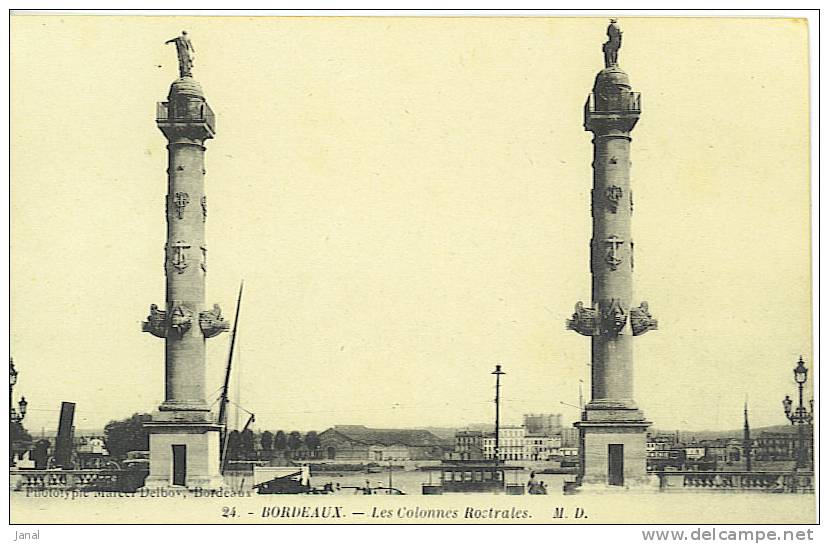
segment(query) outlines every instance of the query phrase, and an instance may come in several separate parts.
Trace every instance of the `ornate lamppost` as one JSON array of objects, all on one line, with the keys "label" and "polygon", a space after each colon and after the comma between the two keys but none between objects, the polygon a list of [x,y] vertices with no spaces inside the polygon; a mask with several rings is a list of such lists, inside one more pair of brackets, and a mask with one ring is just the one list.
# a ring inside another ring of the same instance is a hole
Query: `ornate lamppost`
[{"label": "ornate lamppost", "polygon": [[798,433],[798,451],[796,457],[796,469],[800,470],[809,468],[808,452],[805,444],[804,427],[812,424],[813,414],[813,399],[808,409],[804,406],[803,399],[803,391],[804,385],[807,381],[808,371],[801,356],[794,370],[794,379],[798,386],[799,400],[797,408],[793,409],[793,402],[787,394],[782,402],[785,414],[790,421],[792,425],[797,425]]},{"label": "ornate lamppost", "polygon": [[[13,402],[13,389],[17,381],[19,372],[15,368],[12,357],[10,359],[9,381],[10,387],[10,394],[9,398],[10,406],[10,434],[13,427],[20,425],[26,414],[28,402],[23,396],[18,403],[18,409],[15,409]],[[14,458],[13,441],[10,435],[9,447],[10,449],[10,462],[13,467],[14,464]]]}]

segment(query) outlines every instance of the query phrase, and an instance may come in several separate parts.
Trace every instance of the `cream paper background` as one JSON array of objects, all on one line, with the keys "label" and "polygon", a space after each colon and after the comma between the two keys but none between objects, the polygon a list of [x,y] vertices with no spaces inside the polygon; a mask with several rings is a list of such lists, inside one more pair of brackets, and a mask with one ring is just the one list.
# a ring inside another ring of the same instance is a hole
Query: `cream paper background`
[{"label": "cream paper background", "polygon": [[[162,303],[166,143],[154,125],[154,102],[163,100],[177,72],[173,47],[162,43],[187,28],[196,48],[195,74],[217,116],[217,138],[207,144],[209,304],[217,300],[231,316],[239,278],[247,280],[239,342],[242,404],[256,413],[259,430],[323,430],[337,423],[382,427],[458,426],[492,420],[492,365],[502,362],[506,372],[502,421],[516,424],[526,412],[563,412],[567,422],[576,420],[577,386],[581,378],[589,388],[589,341],[562,327],[576,300],[589,300],[591,136],[582,129],[582,105],[601,64],[606,18],[484,17],[171,17],[51,15],[11,17],[11,350],[21,374],[15,393],[31,401],[25,425],[33,434],[56,427],[60,400],[77,401],[76,428],[91,429],[158,405],[163,393],[163,344],[138,330],[150,303]],[[808,30],[804,20],[743,18],[623,18],[620,60],[644,106],[632,142],[636,296],[648,301],[661,329],[636,339],[636,399],[656,429],[688,431],[740,429],[743,403],[748,396],[753,427],[786,423],[778,401],[795,390],[790,371],[801,353],[812,371],[810,276]],[[814,497],[751,496],[701,499],[693,511],[705,519],[804,521],[814,519]],[[577,497],[603,513],[591,522],[685,520],[691,495],[645,498],[635,508],[608,497]],[[101,505],[100,511],[28,500],[20,505],[21,520],[93,517],[98,521],[127,521],[130,511]],[[220,383],[228,337],[208,341],[208,391]],[[201,509],[188,507],[186,519],[212,521]]]}]

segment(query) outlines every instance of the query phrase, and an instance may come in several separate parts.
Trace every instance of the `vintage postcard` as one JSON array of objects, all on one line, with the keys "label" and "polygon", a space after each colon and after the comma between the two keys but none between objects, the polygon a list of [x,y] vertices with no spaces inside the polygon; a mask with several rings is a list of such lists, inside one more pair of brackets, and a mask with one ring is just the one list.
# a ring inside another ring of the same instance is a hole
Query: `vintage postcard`
[{"label": "vintage postcard", "polygon": [[778,17],[512,16],[163,16],[23,13],[11,14],[10,513],[12,524],[86,523],[137,524],[635,524],[813,523],[817,521],[814,440],[816,373],[812,316],[809,23],[806,19]]}]

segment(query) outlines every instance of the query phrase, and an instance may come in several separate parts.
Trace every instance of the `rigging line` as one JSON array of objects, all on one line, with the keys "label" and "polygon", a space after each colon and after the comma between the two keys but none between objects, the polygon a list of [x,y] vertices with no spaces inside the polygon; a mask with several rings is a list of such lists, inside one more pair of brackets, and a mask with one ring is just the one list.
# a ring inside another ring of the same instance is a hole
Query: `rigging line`
[{"label": "rigging line", "polygon": [[[232,404],[238,408],[244,411],[250,415],[254,415],[253,413],[248,410],[237,403],[229,399],[228,398],[228,403]],[[280,413],[278,412],[269,412],[272,413]]]},{"label": "rigging line", "polygon": [[220,393],[223,388],[223,386],[220,386],[216,388],[207,396],[217,395],[215,394]]}]

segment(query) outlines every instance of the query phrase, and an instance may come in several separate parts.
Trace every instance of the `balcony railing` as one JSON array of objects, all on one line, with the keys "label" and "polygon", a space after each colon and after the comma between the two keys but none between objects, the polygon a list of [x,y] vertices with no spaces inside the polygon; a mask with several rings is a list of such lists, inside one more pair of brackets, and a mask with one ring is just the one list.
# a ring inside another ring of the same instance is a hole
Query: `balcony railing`
[{"label": "balcony railing", "polygon": [[589,94],[585,104],[585,114],[641,113],[641,92],[623,91],[605,97],[601,96],[597,97],[595,93]]},{"label": "balcony railing", "polygon": [[203,102],[196,104],[188,104],[185,111],[171,111],[169,102],[157,102],[156,119],[157,123],[203,123],[207,125],[211,132],[215,132],[215,116],[209,105]]}]

